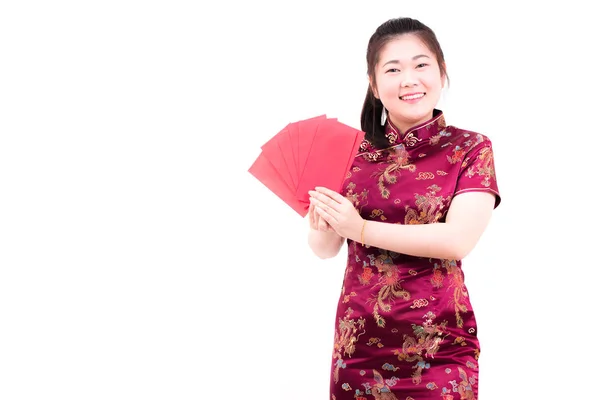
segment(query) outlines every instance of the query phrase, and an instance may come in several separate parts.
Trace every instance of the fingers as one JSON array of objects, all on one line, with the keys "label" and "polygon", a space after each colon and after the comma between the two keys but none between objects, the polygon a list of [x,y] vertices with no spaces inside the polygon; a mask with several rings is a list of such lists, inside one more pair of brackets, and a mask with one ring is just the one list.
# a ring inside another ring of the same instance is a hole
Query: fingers
[{"label": "fingers", "polygon": [[311,203],[308,210],[309,218],[309,222],[310,228],[314,230],[325,231],[331,231],[332,229],[326,221],[320,217],[320,216],[316,211],[315,205]]},{"label": "fingers", "polygon": [[345,198],[344,196],[343,196],[339,193],[327,188],[323,187],[316,187],[315,190],[319,193],[323,194],[329,197],[335,201],[335,202],[342,203]]},{"label": "fingers", "polygon": [[330,229],[329,225],[327,223],[323,218],[319,218],[318,223],[318,230],[323,231],[329,231]]},{"label": "fingers", "polygon": [[[328,214],[337,219],[340,214],[340,205],[334,202],[330,199],[323,200],[320,198],[314,197],[310,197],[310,202],[315,206],[317,210],[320,209],[324,211]],[[334,204],[333,206],[330,204]]]},{"label": "fingers", "polygon": [[[340,219],[340,213],[331,207],[328,206],[323,204],[317,204],[319,203],[315,204],[316,208],[316,210],[320,210],[322,211],[328,216],[336,220]],[[322,217],[323,217],[323,214],[318,214]],[[328,221],[329,223],[329,219],[325,219]]]},{"label": "fingers", "polygon": [[331,223],[336,222],[340,214],[337,208],[341,206],[341,205],[329,197],[325,194],[314,191],[309,191],[310,198],[309,215],[311,228],[321,231],[335,231]]},{"label": "fingers", "polygon": [[315,205],[315,210],[320,218],[320,219],[325,221],[333,230],[333,225],[336,221],[336,220],[328,211],[328,210],[322,208],[317,205]]},{"label": "fingers", "polygon": [[314,204],[311,203],[309,206],[308,214],[309,218],[309,223],[310,227],[316,230],[317,228],[317,223],[315,213],[315,209]]},{"label": "fingers", "polygon": [[327,205],[333,208],[335,208],[340,204],[329,196],[329,195],[315,191],[309,191],[310,199],[314,199],[319,200],[322,204]]},{"label": "fingers", "polygon": [[313,204],[313,215],[314,225],[314,229],[321,231],[331,231],[332,229],[328,223],[317,213],[316,208]]},{"label": "fingers", "polygon": [[308,215],[310,228],[314,230],[325,231],[323,232],[333,231],[333,229],[319,214],[316,209],[316,207],[312,202],[309,206]]}]

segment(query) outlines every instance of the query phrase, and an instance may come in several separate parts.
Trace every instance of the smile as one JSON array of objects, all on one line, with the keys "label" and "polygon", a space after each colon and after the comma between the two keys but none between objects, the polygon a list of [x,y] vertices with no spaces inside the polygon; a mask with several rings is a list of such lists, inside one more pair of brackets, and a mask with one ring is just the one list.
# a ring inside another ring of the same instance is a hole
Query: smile
[{"label": "smile", "polygon": [[411,94],[398,97],[402,100],[412,100],[419,99],[425,96],[425,93],[414,93],[416,94]]}]

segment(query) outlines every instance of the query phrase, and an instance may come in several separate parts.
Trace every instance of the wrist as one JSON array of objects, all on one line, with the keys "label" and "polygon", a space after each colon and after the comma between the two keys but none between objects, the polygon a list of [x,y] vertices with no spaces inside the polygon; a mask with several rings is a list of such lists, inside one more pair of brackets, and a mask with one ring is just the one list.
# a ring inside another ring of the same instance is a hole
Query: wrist
[{"label": "wrist", "polygon": [[363,219],[360,227],[360,231],[358,237],[358,241],[363,245],[365,245],[365,231],[367,223],[367,219]]}]

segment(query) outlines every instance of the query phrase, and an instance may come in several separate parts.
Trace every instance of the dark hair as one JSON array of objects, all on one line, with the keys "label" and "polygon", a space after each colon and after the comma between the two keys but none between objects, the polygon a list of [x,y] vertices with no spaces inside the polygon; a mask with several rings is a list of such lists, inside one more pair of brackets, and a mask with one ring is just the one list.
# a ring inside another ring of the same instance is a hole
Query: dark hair
[{"label": "dark hair", "polygon": [[[366,58],[367,62],[367,72],[373,85],[376,85],[375,74],[375,68],[379,60],[380,51],[388,42],[404,34],[413,34],[420,38],[423,42],[436,57],[442,75],[447,78],[443,52],[435,34],[430,28],[419,21],[411,18],[395,18],[385,22],[378,27],[371,37],[368,43]],[[369,83],[361,114],[361,129],[365,134],[365,138],[369,140],[375,148],[382,148],[389,147],[389,143],[385,137],[385,127],[380,125],[380,120],[383,109],[383,105],[381,101],[375,97],[370,83]]]}]

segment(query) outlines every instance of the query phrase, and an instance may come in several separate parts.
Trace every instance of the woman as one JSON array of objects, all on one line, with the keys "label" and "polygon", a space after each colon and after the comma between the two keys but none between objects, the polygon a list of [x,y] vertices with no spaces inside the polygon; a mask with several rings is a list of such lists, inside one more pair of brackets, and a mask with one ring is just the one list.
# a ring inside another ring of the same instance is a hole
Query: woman
[{"label": "woman", "polygon": [[323,259],[337,255],[345,239],[349,250],[342,291],[337,310],[331,381],[331,400],[356,399],[477,399],[477,389],[479,345],[475,318],[464,282],[461,261],[474,247],[488,224],[493,210],[501,202],[496,181],[491,141],[484,135],[447,125],[441,111],[435,108],[447,78],[443,53],[433,31],[418,21],[407,17],[387,21],[376,30],[369,42],[367,52],[369,85],[361,116],[361,124],[365,138],[348,174],[341,194],[324,187],[311,191],[309,244],[316,255]]}]

